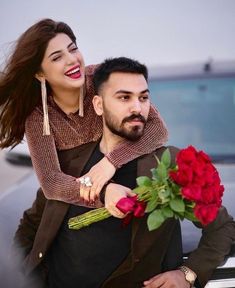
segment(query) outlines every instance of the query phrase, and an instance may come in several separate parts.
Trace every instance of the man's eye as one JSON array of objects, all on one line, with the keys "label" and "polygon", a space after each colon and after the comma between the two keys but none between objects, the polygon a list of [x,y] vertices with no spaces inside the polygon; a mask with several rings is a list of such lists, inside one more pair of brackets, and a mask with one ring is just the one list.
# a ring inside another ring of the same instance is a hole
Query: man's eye
[{"label": "man's eye", "polygon": [[128,100],[130,97],[128,95],[124,95],[119,97],[121,98],[119,99],[124,100]]},{"label": "man's eye", "polygon": [[146,101],[150,98],[149,97],[148,95],[143,95],[145,96],[141,96],[140,99],[142,101]]}]

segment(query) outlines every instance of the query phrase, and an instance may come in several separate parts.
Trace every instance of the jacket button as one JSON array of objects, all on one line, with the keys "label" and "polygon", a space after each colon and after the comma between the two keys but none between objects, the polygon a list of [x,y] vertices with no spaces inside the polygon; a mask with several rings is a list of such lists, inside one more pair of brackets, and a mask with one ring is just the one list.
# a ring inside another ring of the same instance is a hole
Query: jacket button
[{"label": "jacket button", "polygon": [[141,260],[139,258],[135,258],[134,261],[136,263],[137,263]]},{"label": "jacket button", "polygon": [[40,252],[38,256],[40,258],[44,257],[43,256],[42,252]]}]

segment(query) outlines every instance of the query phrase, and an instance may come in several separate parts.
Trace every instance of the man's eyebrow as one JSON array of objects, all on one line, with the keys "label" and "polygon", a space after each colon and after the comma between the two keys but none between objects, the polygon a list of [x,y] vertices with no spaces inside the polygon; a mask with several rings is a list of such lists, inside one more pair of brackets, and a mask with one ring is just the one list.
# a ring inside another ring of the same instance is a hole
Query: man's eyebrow
[{"label": "man's eyebrow", "polygon": [[[60,51],[62,50],[58,50],[53,52],[47,57],[49,58],[55,54],[62,52]],[[75,42],[71,42],[67,47],[68,50],[74,43]]]},{"label": "man's eyebrow", "polygon": [[[116,94],[133,94],[133,92],[126,90],[119,90],[114,93]],[[150,93],[148,92],[150,92],[149,89],[146,89],[142,91],[138,94]]]}]

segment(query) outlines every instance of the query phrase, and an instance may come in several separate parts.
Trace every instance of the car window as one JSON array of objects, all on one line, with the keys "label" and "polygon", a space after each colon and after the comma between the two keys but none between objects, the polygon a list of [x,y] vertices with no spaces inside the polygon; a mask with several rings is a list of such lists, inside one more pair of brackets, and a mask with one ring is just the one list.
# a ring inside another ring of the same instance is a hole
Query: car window
[{"label": "car window", "polygon": [[183,148],[190,144],[195,145],[196,147],[204,150],[214,158],[225,158],[229,161],[235,161],[235,98],[235,77],[208,77],[201,78],[199,77],[179,79],[158,79],[150,78],[149,84],[151,95],[151,99],[160,112],[168,126],[170,138],[168,143]]}]

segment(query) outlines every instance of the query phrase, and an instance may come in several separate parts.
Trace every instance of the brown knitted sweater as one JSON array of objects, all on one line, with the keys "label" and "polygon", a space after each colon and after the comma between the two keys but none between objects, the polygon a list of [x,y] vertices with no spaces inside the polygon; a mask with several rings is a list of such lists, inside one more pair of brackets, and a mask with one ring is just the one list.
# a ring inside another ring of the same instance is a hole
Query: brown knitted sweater
[{"label": "brown knitted sweater", "polygon": [[[63,201],[68,203],[79,204],[79,184],[74,177],[65,174],[61,171],[57,154],[57,150],[65,150],[73,148],[89,142],[96,141],[101,137],[102,131],[102,118],[95,113],[92,103],[92,98],[94,94],[94,90],[92,80],[93,73],[96,65],[86,66],[86,77],[85,88],[86,92],[84,100],[84,117],[80,117],[78,112],[67,115],[57,106],[52,97],[48,97],[48,109],[51,135],[47,136],[43,136],[43,114],[41,106],[36,107],[26,121],[26,136],[34,168],[46,198]],[[164,144],[167,140],[167,130],[157,110],[151,105],[150,112],[144,135],[141,139],[136,142],[132,142],[126,141],[106,156],[115,167],[119,167],[128,162],[140,156],[151,152]]]}]

